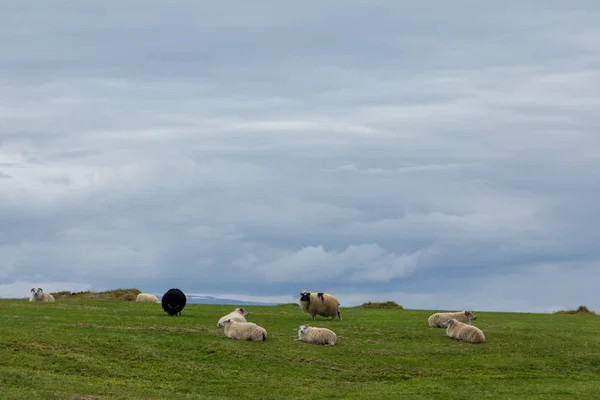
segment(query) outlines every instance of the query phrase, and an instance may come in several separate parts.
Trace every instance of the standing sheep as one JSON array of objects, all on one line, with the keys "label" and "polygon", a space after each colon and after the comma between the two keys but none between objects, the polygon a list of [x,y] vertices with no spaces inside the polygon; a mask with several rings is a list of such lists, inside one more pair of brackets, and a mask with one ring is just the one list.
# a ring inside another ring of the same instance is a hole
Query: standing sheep
[{"label": "standing sheep", "polygon": [[162,307],[164,311],[168,313],[169,316],[180,315],[186,304],[186,297],[184,293],[180,289],[176,288],[172,288],[165,293],[162,298]]},{"label": "standing sheep", "polygon": [[334,321],[336,317],[342,320],[341,313],[338,308],[340,304],[336,297],[327,293],[312,293],[305,290],[300,295],[300,306],[302,311],[311,315],[313,320],[315,320],[317,315],[325,317],[331,317]]},{"label": "standing sheep", "polygon": [[217,327],[223,327],[223,323],[224,321],[229,319],[233,321],[242,322],[247,322],[245,317],[246,317],[251,314],[245,309],[243,308],[236,308],[235,310],[228,314],[220,318],[217,324]]},{"label": "standing sheep", "polygon": [[156,303],[160,303],[160,302],[156,296],[151,294],[145,293],[140,293],[136,298],[136,302]]},{"label": "standing sheep", "polygon": [[336,344],[337,338],[336,334],[332,331],[326,328],[312,327],[308,325],[303,325],[299,327],[297,340],[302,341],[309,343],[323,345],[328,346],[332,346]]},{"label": "standing sheep", "polygon": [[238,322],[231,319],[226,319],[222,324],[224,328],[224,332],[226,337],[242,340],[258,341],[262,341],[266,340],[267,336],[267,331],[263,328],[254,323],[248,322]]},{"label": "standing sheep", "polygon": [[476,344],[479,343],[483,343],[485,339],[484,333],[480,329],[476,327],[459,321],[455,319],[449,319],[443,323],[443,326],[446,327],[446,334],[450,337],[459,340],[461,340]]},{"label": "standing sheep", "polygon": [[54,298],[51,294],[43,292],[43,288],[32,288],[31,291],[31,295],[29,299],[30,302],[55,302]]},{"label": "standing sheep", "polygon": [[457,321],[465,323],[470,325],[472,320],[477,320],[477,318],[473,312],[469,311],[462,311],[460,312],[456,312],[436,313],[431,315],[428,319],[428,323],[430,327],[436,327],[440,328],[444,327],[443,323],[450,319],[456,319]]}]

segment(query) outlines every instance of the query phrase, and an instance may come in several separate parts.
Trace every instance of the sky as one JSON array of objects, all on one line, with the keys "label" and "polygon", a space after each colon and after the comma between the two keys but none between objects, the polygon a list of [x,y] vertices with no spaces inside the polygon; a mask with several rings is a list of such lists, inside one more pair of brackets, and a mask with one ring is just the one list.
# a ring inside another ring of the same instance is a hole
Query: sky
[{"label": "sky", "polygon": [[274,0],[202,2],[187,0],[170,3],[154,0],[85,2],[4,0],[0,5],[0,297],[27,297],[32,286],[51,291],[103,290],[132,287],[158,295],[175,286],[190,294],[273,302],[297,302],[301,290],[334,293],[344,307],[388,299],[412,309],[547,312],[585,305],[600,312],[600,112],[600,3],[596,1],[499,2],[426,0],[328,0],[301,2]]}]

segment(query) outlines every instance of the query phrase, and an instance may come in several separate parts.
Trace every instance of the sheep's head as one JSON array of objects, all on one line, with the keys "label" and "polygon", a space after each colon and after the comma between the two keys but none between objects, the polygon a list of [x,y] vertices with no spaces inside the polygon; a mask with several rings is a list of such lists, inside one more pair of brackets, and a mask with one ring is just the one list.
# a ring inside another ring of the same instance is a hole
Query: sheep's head
[{"label": "sheep's head", "polygon": [[246,317],[250,315],[250,311],[249,313],[245,308],[237,308],[235,311],[239,313],[243,316]]},{"label": "sheep's head", "polygon": [[310,302],[310,294],[312,294],[308,291],[304,290],[304,291],[300,293],[300,301],[305,301]]},{"label": "sheep's head", "polygon": [[41,296],[43,292],[42,288],[33,288],[32,287],[31,292],[35,298],[36,297]]},{"label": "sheep's head", "polygon": [[230,322],[231,324],[231,319],[226,319],[228,320],[224,320],[221,324],[221,327],[225,328]]},{"label": "sheep's head", "polygon": [[465,316],[470,320],[476,320],[477,318],[473,312],[469,311],[464,311]]},{"label": "sheep's head", "polygon": [[306,332],[310,326],[308,325],[301,325],[299,328],[299,333],[302,334],[306,333]]},{"label": "sheep's head", "polygon": [[442,323],[442,326],[447,328],[448,327],[455,323],[457,321],[454,319],[449,319]]}]

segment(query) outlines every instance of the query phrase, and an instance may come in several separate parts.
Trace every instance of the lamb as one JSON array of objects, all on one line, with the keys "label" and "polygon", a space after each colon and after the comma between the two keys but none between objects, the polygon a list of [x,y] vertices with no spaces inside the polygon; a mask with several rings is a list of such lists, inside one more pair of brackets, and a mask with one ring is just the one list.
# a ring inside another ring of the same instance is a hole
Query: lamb
[{"label": "lamb", "polygon": [[32,288],[31,291],[31,295],[29,299],[30,302],[55,302],[54,298],[51,294],[43,292],[43,288]]},{"label": "lamb", "polygon": [[168,313],[169,316],[180,315],[186,304],[186,297],[184,293],[180,289],[176,288],[172,288],[165,293],[162,298],[162,307],[164,311]]},{"label": "lamb", "polygon": [[225,319],[222,324],[224,328],[224,332],[227,337],[241,340],[260,341],[265,341],[267,337],[267,331],[263,328],[254,323],[248,322],[240,322],[230,319]]},{"label": "lamb", "polygon": [[239,322],[247,322],[245,317],[246,317],[251,314],[245,309],[243,308],[236,308],[235,310],[228,314],[220,318],[217,324],[217,327],[223,327],[223,322],[228,319]]},{"label": "lamb", "polygon": [[456,319],[457,321],[465,323],[471,325],[471,320],[478,320],[474,313],[470,311],[462,311],[460,312],[456,312],[436,313],[431,315],[428,319],[428,323],[430,327],[436,327],[440,328],[444,327],[443,323],[450,319]]},{"label": "lamb", "polygon": [[482,343],[486,340],[484,334],[482,330],[474,326],[464,323],[453,318],[444,322],[443,325],[446,329],[446,334],[450,337],[459,340],[461,340],[476,344],[478,343]]},{"label": "lamb", "polygon": [[160,302],[156,296],[151,294],[145,293],[140,293],[136,298],[136,302],[156,303],[160,303]]},{"label": "lamb", "polygon": [[298,339],[295,340],[303,341],[309,343],[323,345],[328,346],[332,346],[336,344],[337,338],[336,334],[332,331],[326,328],[312,327],[308,325],[300,325],[298,332]]},{"label": "lamb", "polygon": [[311,315],[313,322],[316,318],[316,314],[325,317],[331,317],[334,321],[336,317],[342,320],[341,313],[338,308],[340,304],[336,297],[327,293],[312,293],[305,290],[300,295],[300,306],[302,311]]}]

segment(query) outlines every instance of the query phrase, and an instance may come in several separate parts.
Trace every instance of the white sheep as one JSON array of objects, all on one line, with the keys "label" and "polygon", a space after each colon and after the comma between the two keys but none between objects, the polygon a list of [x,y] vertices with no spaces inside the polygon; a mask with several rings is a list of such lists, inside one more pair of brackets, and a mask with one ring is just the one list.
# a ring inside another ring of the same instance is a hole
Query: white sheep
[{"label": "white sheep", "polygon": [[430,327],[436,327],[440,328],[444,327],[443,323],[450,319],[456,319],[457,321],[465,323],[471,325],[471,320],[477,320],[477,318],[473,312],[469,311],[462,311],[460,312],[454,312],[436,313],[431,315],[428,319],[428,323]]},{"label": "white sheep", "polygon": [[323,345],[328,346],[332,346],[336,344],[337,338],[336,334],[333,331],[326,328],[312,327],[308,325],[300,325],[298,332],[298,339],[295,340],[303,341],[309,343]]},{"label": "white sheep", "polygon": [[459,340],[461,340],[476,344],[481,343],[485,341],[485,337],[483,331],[476,327],[459,321],[455,319],[449,319],[443,323],[443,326],[446,327],[446,334],[450,337]]},{"label": "white sheep", "polygon": [[36,302],[34,301],[43,302],[55,302],[54,298],[51,294],[43,292],[43,288],[32,288],[31,291],[31,295],[29,299],[30,302]]},{"label": "white sheep", "polygon": [[242,322],[247,322],[246,318],[244,318],[250,315],[250,314],[246,309],[242,308],[236,308],[235,310],[228,314],[220,318],[217,324],[217,327],[223,328],[223,323],[224,321],[229,319],[233,321]]},{"label": "white sheep", "polygon": [[223,322],[224,332],[227,337],[241,340],[262,341],[266,340],[267,336],[267,331],[263,328],[254,323],[248,322],[239,322],[228,319]]},{"label": "white sheep", "polygon": [[160,303],[160,302],[156,296],[151,294],[145,293],[140,293],[136,298],[136,302],[155,303]]},{"label": "white sheep", "polygon": [[332,317],[332,319],[338,318],[342,320],[341,312],[339,310],[339,306],[340,304],[336,297],[327,293],[312,293],[305,290],[300,295],[300,306],[302,311],[311,315],[313,320],[315,320],[317,315],[325,317]]}]

